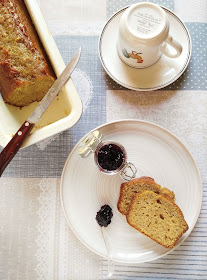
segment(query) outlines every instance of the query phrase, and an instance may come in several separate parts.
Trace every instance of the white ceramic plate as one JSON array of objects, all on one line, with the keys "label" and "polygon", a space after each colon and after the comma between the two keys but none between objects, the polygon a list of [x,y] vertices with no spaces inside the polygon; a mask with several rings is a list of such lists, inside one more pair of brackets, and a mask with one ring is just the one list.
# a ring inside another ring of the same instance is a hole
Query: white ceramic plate
[{"label": "white ceramic plate", "polygon": [[[119,213],[116,206],[122,181],[119,175],[106,175],[100,172],[96,166],[92,155],[85,159],[81,158],[78,154],[78,143],[74,148],[66,161],[61,180],[61,198],[62,204],[66,218],[71,228],[79,239],[90,249],[101,256],[106,257],[106,251],[100,228],[95,219],[96,214],[102,205],[109,204],[113,210],[113,214],[112,222],[106,229],[112,244],[112,259],[115,261],[129,263],[138,263],[150,261],[159,258],[168,253],[172,250],[163,247],[137,231],[128,225],[125,217]],[[135,120],[124,120],[102,125],[98,129],[104,136],[103,140],[112,140],[121,143],[126,149],[128,157],[128,161],[134,163],[138,171],[136,176],[149,176],[155,179],[157,183],[167,187],[175,192],[176,202],[181,209],[190,228],[180,239],[177,246],[190,234],[196,222],[201,209],[202,199],[202,185],[200,175],[195,163],[191,155],[184,145],[172,134],[168,131],[154,124],[147,122]]]},{"label": "white ceramic plate", "polygon": [[99,42],[99,54],[101,62],[105,70],[111,78],[119,84],[125,87],[133,90],[148,91],[160,89],[172,83],[180,77],[185,70],[190,60],[192,47],[190,35],[185,25],[173,12],[163,7],[168,16],[170,23],[170,33],[183,47],[182,54],[177,58],[170,58],[163,55],[162,56],[157,63],[150,67],[142,69],[136,69],[127,65],[121,61],[117,53],[116,46],[118,31],[118,27],[121,16],[127,7],[125,7],[112,16],[108,21],[102,31]]},{"label": "white ceramic plate", "polygon": [[[29,146],[55,134],[65,130],[76,124],[80,117],[82,112],[82,105],[81,100],[72,81],[71,77],[64,87],[48,108],[40,120],[24,143],[23,147]],[[39,36],[42,43],[51,63],[57,77],[61,74],[65,67],[62,57],[51,34],[40,10],[36,0],[25,0],[26,5]],[[28,106],[20,108],[6,104],[5,103],[0,93],[0,146],[5,147],[22,124],[38,105],[38,102],[34,102]]]}]

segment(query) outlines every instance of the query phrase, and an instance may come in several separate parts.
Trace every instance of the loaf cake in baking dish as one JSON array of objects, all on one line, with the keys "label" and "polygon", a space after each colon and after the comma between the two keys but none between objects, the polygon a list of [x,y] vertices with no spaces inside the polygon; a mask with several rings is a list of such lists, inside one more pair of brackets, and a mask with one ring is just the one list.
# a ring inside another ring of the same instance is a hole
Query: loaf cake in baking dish
[{"label": "loaf cake in baking dish", "polygon": [[23,0],[0,0],[0,90],[3,98],[6,103],[20,107],[26,106],[35,101],[40,101],[55,81],[56,77],[50,64],[30,17]]}]

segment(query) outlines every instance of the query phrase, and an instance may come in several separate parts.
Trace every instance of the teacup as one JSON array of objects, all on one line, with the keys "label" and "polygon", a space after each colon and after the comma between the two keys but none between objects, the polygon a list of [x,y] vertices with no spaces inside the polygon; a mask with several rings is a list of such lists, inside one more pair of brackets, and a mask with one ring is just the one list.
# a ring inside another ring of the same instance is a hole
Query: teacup
[{"label": "teacup", "polygon": [[150,66],[157,62],[163,54],[171,58],[175,58],[181,55],[182,51],[182,47],[169,33],[169,21],[166,12],[159,6],[155,4],[147,2],[140,2],[132,5],[124,11],[119,24],[119,28],[117,44],[117,49],[119,56],[123,62],[130,66],[137,68],[145,68]]}]

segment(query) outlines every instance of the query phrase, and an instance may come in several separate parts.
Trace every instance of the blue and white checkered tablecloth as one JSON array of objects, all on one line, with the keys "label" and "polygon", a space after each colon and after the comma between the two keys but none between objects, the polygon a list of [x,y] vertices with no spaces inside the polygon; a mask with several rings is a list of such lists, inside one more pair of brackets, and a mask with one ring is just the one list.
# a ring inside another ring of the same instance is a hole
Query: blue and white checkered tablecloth
[{"label": "blue and white checkered tablecloth", "polygon": [[83,113],[81,119],[75,126],[68,130],[20,151],[9,165],[0,181],[0,279],[5,279],[15,280],[19,279],[58,280],[106,280],[107,262],[83,246],[69,228],[65,220],[61,209],[59,192],[61,172],[68,155],[78,140],[91,130],[104,123],[119,119],[140,119],[156,123],[168,129],[178,136],[191,152],[199,168],[203,184],[203,205],[197,224],[188,238],[175,250],[166,256],[156,261],[135,265],[116,264],[114,274],[111,279],[142,279],[146,280],[163,279],[175,280],[182,279],[190,279],[203,280],[207,278],[207,131],[207,0],[151,0],[151,2],[159,4],[175,12],[185,23],[191,35],[193,48],[190,62],[185,72],[177,81],[163,89],[149,93],[141,92],[131,92],[113,81],[102,68],[98,53],[98,41],[100,33],[107,19],[122,7],[141,1],[137,0],[61,0],[39,0],[38,2],[65,63],[69,61],[78,47],[82,46],[82,57],[72,76],[73,81],[82,100],[83,106]]}]

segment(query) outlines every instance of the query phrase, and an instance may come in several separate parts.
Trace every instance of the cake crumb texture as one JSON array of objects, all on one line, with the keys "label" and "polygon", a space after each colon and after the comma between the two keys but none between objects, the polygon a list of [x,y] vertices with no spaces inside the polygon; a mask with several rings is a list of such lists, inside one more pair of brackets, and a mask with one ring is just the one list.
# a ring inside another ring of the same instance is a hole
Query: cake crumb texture
[{"label": "cake crumb texture", "polygon": [[162,188],[160,185],[155,182],[153,178],[144,176],[142,177],[133,179],[133,180],[121,184],[119,200],[118,199],[117,207],[120,213],[124,215],[126,215],[130,204],[132,199],[135,194],[140,193],[147,190],[152,191],[153,191],[158,194],[162,194],[168,197],[172,200],[174,200],[175,196],[173,192],[166,188]]},{"label": "cake crumb texture", "polygon": [[134,195],[132,200],[128,211],[126,217],[127,221],[130,225],[136,229],[161,245],[167,248],[173,248],[176,244],[179,239],[188,229],[188,225],[184,218],[183,214],[180,208],[172,201],[164,195],[159,195],[152,191],[145,191],[141,193]]},{"label": "cake crumb texture", "polygon": [[5,102],[20,107],[26,106],[35,101],[40,101],[45,95],[56,79],[55,75],[40,41],[29,15],[23,0],[0,0],[0,78],[0,90]]}]

